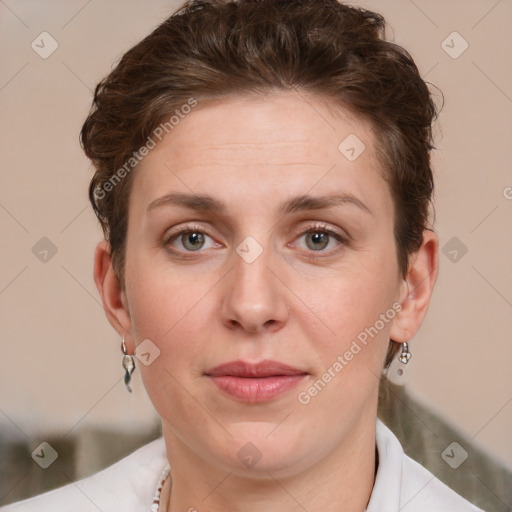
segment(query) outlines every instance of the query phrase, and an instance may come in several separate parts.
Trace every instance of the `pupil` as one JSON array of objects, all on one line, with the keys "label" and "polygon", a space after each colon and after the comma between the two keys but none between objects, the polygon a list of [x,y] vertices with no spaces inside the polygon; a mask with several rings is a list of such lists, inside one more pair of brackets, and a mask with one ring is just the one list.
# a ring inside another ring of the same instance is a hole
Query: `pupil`
[{"label": "pupil", "polygon": [[184,246],[189,249],[193,250],[197,250],[198,249],[203,245],[204,241],[204,236],[202,233],[196,232],[192,232],[185,236],[184,242]]},{"label": "pupil", "polygon": [[311,245],[314,246],[309,248],[316,249],[322,249],[326,247],[328,243],[328,235],[325,233],[320,232],[316,232],[311,235]]}]

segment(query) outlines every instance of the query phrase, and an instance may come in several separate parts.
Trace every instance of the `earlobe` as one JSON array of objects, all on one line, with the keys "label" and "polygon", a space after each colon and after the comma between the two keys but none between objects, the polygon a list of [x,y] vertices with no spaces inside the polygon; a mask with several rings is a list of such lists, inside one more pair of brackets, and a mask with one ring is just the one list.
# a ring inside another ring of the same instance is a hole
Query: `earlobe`
[{"label": "earlobe", "polygon": [[395,317],[391,332],[391,339],[400,342],[409,341],[417,332],[427,312],[438,273],[438,251],[439,243],[437,234],[430,230],[424,230],[422,244],[418,251],[410,256],[408,271],[403,281],[400,296],[402,308],[399,314]]},{"label": "earlobe", "polygon": [[106,240],[102,240],[96,247],[94,261],[94,280],[102,301],[105,313],[110,323],[121,336],[131,335],[131,323],[125,293],[121,288],[119,281],[114,271],[111,259],[110,246]]}]

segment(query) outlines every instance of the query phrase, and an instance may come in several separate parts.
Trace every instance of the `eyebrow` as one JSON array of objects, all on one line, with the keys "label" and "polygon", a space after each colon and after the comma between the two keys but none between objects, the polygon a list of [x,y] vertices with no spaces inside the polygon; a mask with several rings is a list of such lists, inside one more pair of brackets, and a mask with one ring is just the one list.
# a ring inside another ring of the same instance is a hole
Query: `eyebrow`
[{"label": "eyebrow", "polygon": [[[289,199],[280,205],[279,212],[284,214],[302,211],[306,211],[326,209],[334,206],[347,205],[352,205],[373,216],[373,211],[354,195],[347,193],[338,194],[319,197],[304,195]],[[177,206],[199,211],[218,213],[222,213],[226,212],[227,208],[225,204],[209,195],[202,195],[179,193],[171,193],[156,199],[149,204],[145,211],[149,212],[159,207],[168,206]]]}]

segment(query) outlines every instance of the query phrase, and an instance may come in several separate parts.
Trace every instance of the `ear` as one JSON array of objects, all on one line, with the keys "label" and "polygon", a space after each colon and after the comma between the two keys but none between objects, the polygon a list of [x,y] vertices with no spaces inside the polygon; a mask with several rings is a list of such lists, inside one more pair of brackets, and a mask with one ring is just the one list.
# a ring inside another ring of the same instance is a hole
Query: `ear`
[{"label": "ear", "polygon": [[416,334],[426,315],[438,273],[439,257],[438,253],[439,243],[437,234],[430,230],[424,230],[422,244],[418,251],[410,255],[408,269],[400,288],[400,302],[403,309],[395,316],[391,330],[390,337],[397,342],[407,342]]},{"label": "ear", "polygon": [[[110,323],[121,336],[130,336],[132,333],[130,316],[125,293],[121,286],[113,268],[111,257],[110,245],[106,240],[102,240],[96,247],[94,259],[94,280],[103,304],[105,313]],[[127,340],[127,346],[129,351],[129,345]]]}]

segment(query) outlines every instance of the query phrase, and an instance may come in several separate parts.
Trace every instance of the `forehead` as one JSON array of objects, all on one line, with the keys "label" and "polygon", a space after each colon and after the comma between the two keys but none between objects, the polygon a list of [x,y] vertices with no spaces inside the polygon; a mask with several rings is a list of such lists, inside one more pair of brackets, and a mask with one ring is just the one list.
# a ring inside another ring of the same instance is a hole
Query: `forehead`
[{"label": "forehead", "polygon": [[134,177],[135,201],[149,203],[167,188],[199,193],[212,188],[225,197],[233,196],[233,186],[238,192],[253,196],[259,191],[271,202],[277,191],[304,194],[313,189],[320,193],[331,192],[333,187],[341,186],[363,196],[386,195],[387,187],[382,178],[375,150],[374,136],[369,123],[323,99],[295,93],[282,93],[263,96],[234,97],[201,103],[179,121],[169,133],[140,163]]},{"label": "forehead", "polygon": [[[260,155],[268,160],[279,162],[287,149],[294,149],[303,158],[308,156],[312,159],[322,160],[326,157],[337,158],[341,141],[348,135],[352,134],[363,141],[369,150],[366,156],[373,152],[374,137],[369,123],[323,98],[291,92],[287,93],[282,92],[274,94],[230,97],[223,99],[205,101],[181,119],[166,138],[176,154],[185,156],[192,160],[201,160],[202,153],[194,154],[194,150],[197,146],[215,153],[227,150],[233,153],[237,151],[252,152],[256,158]],[[165,151],[165,142],[158,149]],[[194,130],[186,130],[192,124]],[[261,150],[266,150],[265,154],[261,155]]]}]

